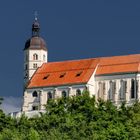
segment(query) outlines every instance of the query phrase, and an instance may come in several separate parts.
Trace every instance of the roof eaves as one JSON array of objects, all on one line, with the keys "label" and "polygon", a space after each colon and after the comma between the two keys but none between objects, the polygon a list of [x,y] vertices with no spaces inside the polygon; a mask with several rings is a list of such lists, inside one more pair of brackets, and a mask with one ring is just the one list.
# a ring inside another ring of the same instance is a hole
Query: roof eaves
[{"label": "roof eaves", "polygon": [[63,84],[58,84],[54,85],[56,84],[52,85],[46,86],[48,85],[44,86],[39,86],[27,87],[26,89],[39,88],[43,88],[48,87],[46,88],[52,87],[65,86],[79,85],[82,84],[87,84],[87,82],[81,82],[77,83],[73,83]]}]

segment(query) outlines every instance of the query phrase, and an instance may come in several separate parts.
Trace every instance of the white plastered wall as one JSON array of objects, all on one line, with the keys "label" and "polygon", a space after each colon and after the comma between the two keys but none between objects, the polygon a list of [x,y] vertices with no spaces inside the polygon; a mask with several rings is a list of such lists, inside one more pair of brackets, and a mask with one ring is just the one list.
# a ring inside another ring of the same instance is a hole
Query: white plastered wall
[{"label": "white plastered wall", "polygon": [[89,91],[91,97],[96,95],[95,88],[95,83],[96,85],[95,80],[95,74],[97,70],[98,66],[99,65],[97,65],[92,75],[87,83],[87,85],[86,85]]},{"label": "white plastered wall", "polygon": [[[39,68],[43,63],[47,62],[47,51],[43,50],[29,50],[29,78],[31,78],[34,73],[34,72],[37,70],[33,68],[33,64],[36,63]],[[33,55],[36,54],[38,55],[38,60],[33,60]],[[43,59],[43,55],[45,55],[45,60]]]},{"label": "white plastered wall", "polygon": [[[37,64],[37,67],[40,67],[42,64],[47,62],[48,55],[46,50],[33,50],[27,49],[29,50],[25,50],[24,53],[24,84],[25,84],[27,83],[29,79],[31,79],[32,76],[37,69],[38,68],[34,68],[33,65],[36,64]],[[38,60],[33,60],[33,55],[36,54],[38,55]],[[28,75],[28,78],[25,78],[26,75]],[[27,64],[27,69],[25,69],[26,67]],[[45,60],[44,58],[45,55]]]},{"label": "white plastered wall", "polygon": [[[26,89],[24,93],[24,98],[22,110],[26,112],[28,111],[32,111],[32,106],[36,105],[37,107],[38,105],[40,110],[44,110],[45,108],[46,103],[47,105],[47,94],[48,92],[55,93],[55,98],[61,98],[62,96],[62,91],[67,91],[65,92],[69,93],[69,96],[75,96],[76,94],[76,90],[79,89],[80,89],[82,93],[83,91],[86,87],[86,84],[83,84],[79,85],[74,85],[64,86],[52,87],[36,88],[30,89]],[[34,91],[37,91],[38,95],[38,97],[33,97],[32,94]]]},{"label": "white plastered wall", "polygon": [[118,96],[119,97],[120,88],[121,86],[120,84],[121,80],[127,81],[126,96],[126,103],[130,104],[134,102],[135,100],[136,99],[131,99],[130,94],[131,96],[131,81],[132,79],[136,79],[137,75],[135,74],[119,74],[121,75],[116,75],[100,76],[96,76],[95,79],[96,86],[95,87],[96,98],[97,98],[97,94],[99,89],[99,82],[105,82],[106,87],[105,91],[106,97],[105,101],[106,99],[107,101],[107,97],[109,92],[110,84],[109,86],[110,81],[115,81],[116,83],[116,89],[115,100],[115,104],[119,105],[118,104],[120,103]]}]

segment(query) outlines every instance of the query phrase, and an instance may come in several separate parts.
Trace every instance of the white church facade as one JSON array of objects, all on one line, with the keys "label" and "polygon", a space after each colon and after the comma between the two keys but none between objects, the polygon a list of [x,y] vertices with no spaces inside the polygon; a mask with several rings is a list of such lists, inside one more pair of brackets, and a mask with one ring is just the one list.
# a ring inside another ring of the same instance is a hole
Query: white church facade
[{"label": "white church facade", "polygon": [[35,111],[40,112],[45,110],[45,105],[47,104],[47,100],[56,98],[65,97],[76,96],[80,96],[85,89],[89,91],[91,97],[94,95],[96,99],[101,98],[105,100],[110,100],[116,105],[120,105],[124,100],[129,106],[136,100],[140,100],[140,54],[127,55],[123,56],[103,57],[87,59],[57,62],[48,62],[48,52],[47,47],[45,41],[41,38],[39,34],[40,28],[37,18],[36,18],[32,26],[32,37],[25,43],[24,54],[24,94],[23,99],[22,112],[26,113]]}]

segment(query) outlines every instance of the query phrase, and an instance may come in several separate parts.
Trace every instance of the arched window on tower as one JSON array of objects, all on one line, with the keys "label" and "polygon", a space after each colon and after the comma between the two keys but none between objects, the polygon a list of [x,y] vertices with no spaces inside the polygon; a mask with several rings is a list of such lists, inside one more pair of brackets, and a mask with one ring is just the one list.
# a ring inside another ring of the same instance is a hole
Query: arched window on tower
[{"label": "arched window on tower", "polygon": [[33,67],[34,69],[38,68],[37,63],[33,63]]},{"label": "arched window on tower", "polygon": [[38,97],[37,91],[34,91],[32,95],[34,97]]},{"label": "arched window on tower", "polygon": [[43,56],[43,60],[45,61],[46,60],[46,56],[44,54]]},{"label": "arched window on tower", "polygon": [[80,96],[81,95],[81,91],[82,90],[78,89],[76,91],[76,96]]},{"label": "arched window on tower", "polygon": [[33,60],[38,60],[38,56],[35,52],[35,54],[33,54]]}]

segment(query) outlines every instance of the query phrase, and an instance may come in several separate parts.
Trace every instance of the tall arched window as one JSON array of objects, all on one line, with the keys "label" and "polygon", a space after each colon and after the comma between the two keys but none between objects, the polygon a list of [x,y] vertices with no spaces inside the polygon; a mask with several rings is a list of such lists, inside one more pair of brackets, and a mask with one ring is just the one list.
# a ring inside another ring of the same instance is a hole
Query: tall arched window
[{"label": "tall arched window", "polygon": [[76,91],[76,96],[80,96],[81,95],[81,91],[82,90],[78,89]]},{"label": "tall arched window", "polygon": [[50,92],[47,93],[47,98],[50,99],[52,99],[53,98],[53,94]]},{"label": "tall arched window", "polygon": [[33,97],[38,97],[37,91],[34,91],[32,94]]},{"label": "tall arched window", "polygon": [[62,97],[66,98],[67,96],[67,95],[66,91],[62,91]]},{"label": "tall arched window", "polygon": [[99,82],[99,87],[98,94],[98,98],[104,99],[102,98],[104,98],[105,90],[106,90],[105,87],[105,82]]},{"label": "tall arched window", "polygon": [[120,83],[120,91],[119,98],[120,100],[124,100],[125,98],[127,87],[127,81],[121,80]]},{"label": "tall arched window", "polygon": [[114,98],[116,90],[116,82],[110,81],[110,88],[108,98],[110,100],[114,100]]},{"label": "tall arched window", "polygon": [[135,98],[135,82],[133,78],[131,81],[131,98]]},{"label": "tall arched window", "polygon": [[38,56],[35,52],[35,54],[33,54],[33,60],[38,60]]}]

